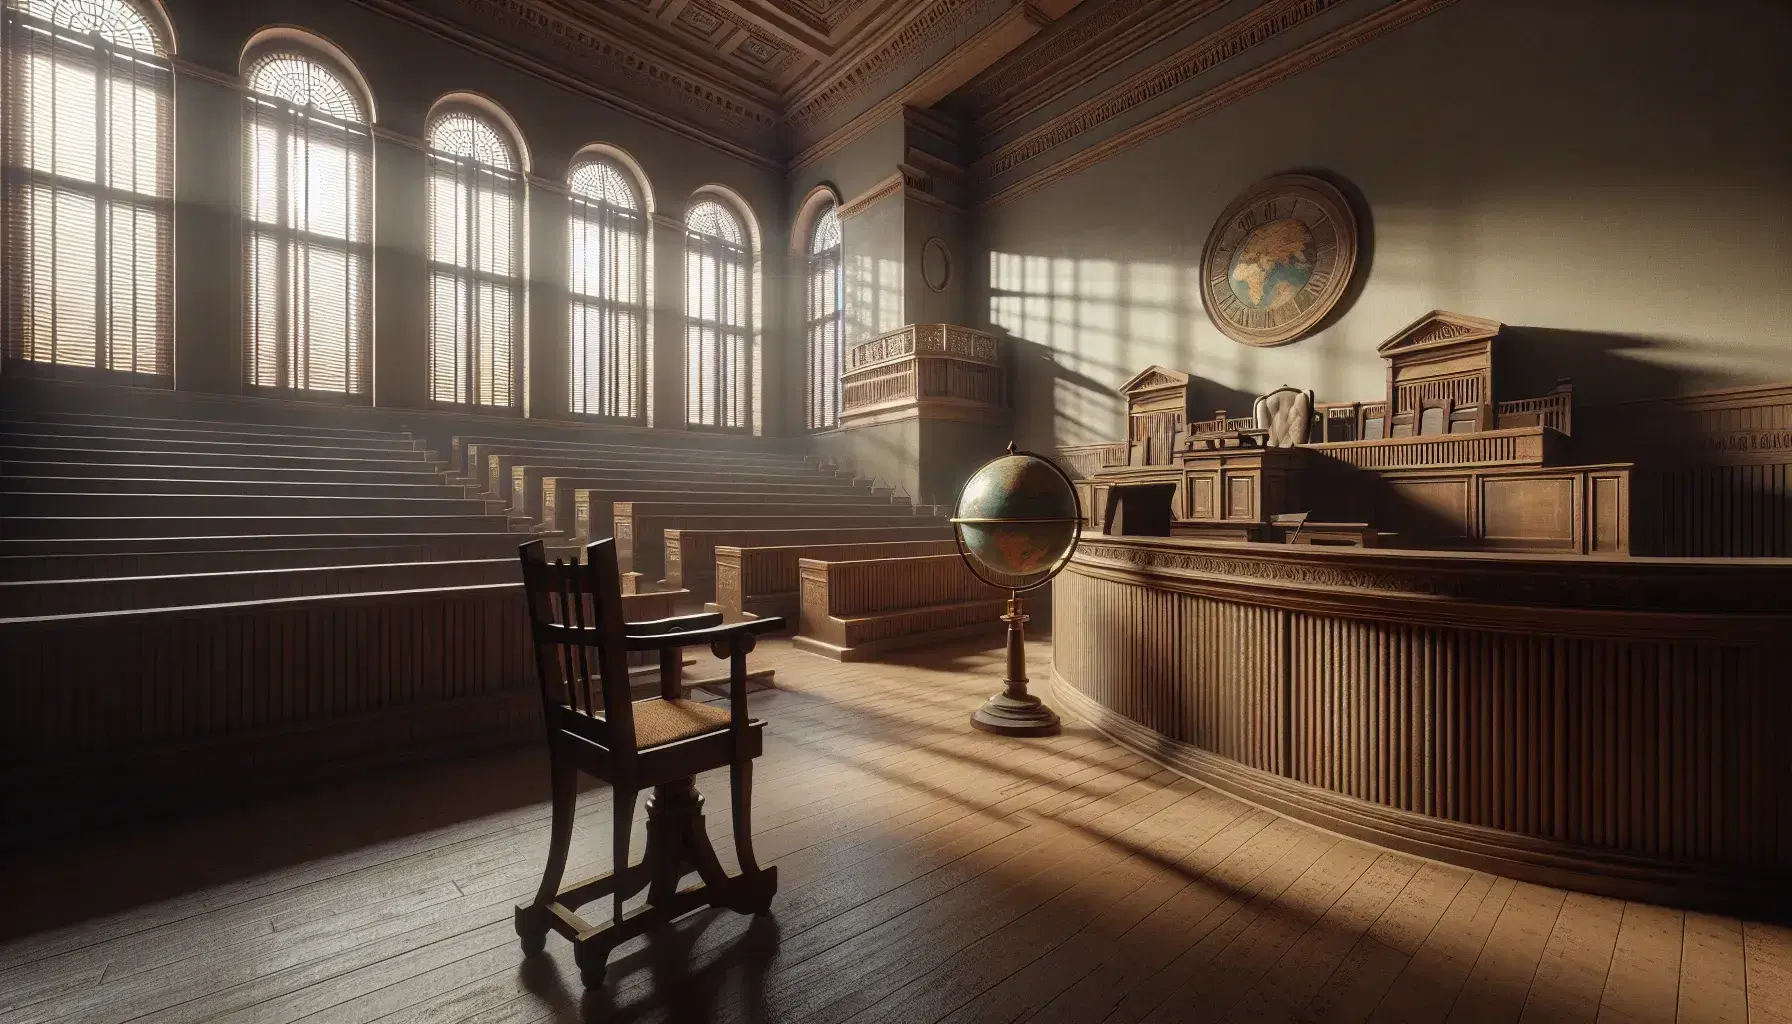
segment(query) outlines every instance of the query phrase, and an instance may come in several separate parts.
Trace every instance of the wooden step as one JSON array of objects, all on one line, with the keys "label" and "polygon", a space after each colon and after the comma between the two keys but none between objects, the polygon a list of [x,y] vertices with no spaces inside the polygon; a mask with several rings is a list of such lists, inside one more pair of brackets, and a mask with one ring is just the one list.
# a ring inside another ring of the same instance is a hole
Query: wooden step
[{"label": "wooden step", "polygon": [[300,448],[276,452],[272,447],[257,454],[187,450],[180,451],[0,445],[0,462],[39,462],[117,465],[177,464],[196,467],[222,467],[278,470],[282,475],[291,471],[318,470],[441,474],[442,466],[427,459],[368,457],[345,457],[335,454],[305,455]]},{"label": "wooden step", "polygon": [[[439,482],[337,482],[333,481],[241,479],[234,473],[211,469],[198,471],[210,476],[151,476],[145,475],[85,476],[0,475],[0,493],[28,494],[141,494],[236,495],[367,498],[424,498],[469,499],[468,488]],[[116,467],[117,472],[135,474],[143,472],[143,467]]]},{"label": "wooden step", "polygon": [[512,509],[546,522],[549,518],[549,491],[553,492],[553,507],[565,510],[563,530],[571,530],[572,492],[581,488],[612,491],[634,489],[650,492],[645,500],[662,499],[667,500],[696,493],[722,491],[739,494],[818,494],[873,496],[869,489],[851,481],[819,478],[792,482],[780,481],[739,482],[701,471],[690,472],[683,481],[669,482],[662,478],[645,478],[637,473],[614,473],[596,474],[526,464],[513,469],[509,502]]},{"label": "wooden step", "polygon": [[335,444],[321,439],[285,438],[251,441],[179,439],[175,440],[133,436],[70,436],[18,433],[0,435],[0,444],[20,448],[44,448],[65,451],[123,451],[152,453],[275,456],[290,458],[358,458],[399,463],[433,461],[433,454],[418,447],[386,447],[349,440]]},{"label": "wooden step", "polygon": [[515,557],[478,560],[429,561],[182,573],[145,576],[0,582],[0,617],[37,616],[213,604],[279,598],[520,582],[520,565]]},{"label": "wooden step", "polygon": [[785,618],[789,629],[795,631],[800,613],[800,562],[803,558],[824,561],[847,561],[927,555],[948,555],[957,553],[957,541],[949,539],[930,540],[752,546],[719,545],[715,549],[715,599],[706,610],[721,611],[729,621],[771,616]]},{"label": "wooden step", "polygon": [[252,537],[275,534],[373,533],[391,535],[492,532],[502,534],[509,532],[509,523],[501,516],[467,515],[355,515],[283,516],[279,515],[203,516],[183,515],[68,518],[62,517],[9,517],[6,521],[6,540],[170,538],[225,536]]},{"label": "wooden step", "polygon": [[515,558],[516,538],[498,535],[480,535],[484,543],[412,543],[410,538],[402,538],[396,543],[362,545],[192,551],[152,551],[0,556],[0,582],[161,575],[302,568],[348,565],[430,561],[436,559]]},{"label": "wooden step", "polygon": [[883,612],[840,619],[835,629],[822,631],[822,636],[798,634],[792,642],[797,649],[842,661],[874,660],[886,653],[923,646],[958,642],[971,637],[987,637],[993,645],[1005,635],[1006,626],[999,618],[1005,612],[1006,598],[992,598]]},{"label": "wooden step", "polygon": [[390,484],[447,486],[464,493],[465,486],[449,483],[444,473],[433,464],[375,464],[375,468],[318,468],[281,462],[265,465],[199,465],[162,456],[146,456],[143,461],[132,460],[108,461],[0,460],[0,478],[18,476],[118,478],[122,476],[134,477],[214,479],[225,478],[235,481],[260,481],[302,484],[307,483]]},{"label": "wooden step", "polygon": [[422,546],[436,557],[454,558],[481,557],[501,552],[513,553],[528,538],[504,530],[429,534],[326,532],[255,534],[179,535],[152,537],[87,537],[26,539],[10,536],[0,537],[0,557],[40,557],[66,555],[97,556],[200,552],[256,551],[309,548],[374,547],[395,545]]},{"label": "wooden step", "polygon": [[299,428],[276,430],[245,430],[229,424],[170,421],[147,423],[0,419],[0,438],[23,435],[66,438],[104,438],[133,441],[190,441],[212,443],[307,445],[350,448],[362,450],[419,450],[425,447],[424,442],[402,433],[383,434],[366,432],[338,434]]},{"label": "wooden step", "polygon": [[742,465],[725,458],[709,460],[671,460],[655,457],[611,457],[545,456],[538,453],[497,453],[479,459],[465,478],[484,490],[504,495],[508,502],[516,490],[516,472],[519,467],[533,466],[562,471],[580,471],[595,475],[618,474],[633,472],[672,472],[695,476],[713,475],[746,481],[777,482],[813,482],[828,479],[805,467]]},{"label": "wooden step", "polygon": [[376,497],[316,495],[269,495],[218,493],[0,493],[0,518],[58,517],[76,519],[110,517],[345,516],[501,516],[505,509],[498,503],[462,497]]}]

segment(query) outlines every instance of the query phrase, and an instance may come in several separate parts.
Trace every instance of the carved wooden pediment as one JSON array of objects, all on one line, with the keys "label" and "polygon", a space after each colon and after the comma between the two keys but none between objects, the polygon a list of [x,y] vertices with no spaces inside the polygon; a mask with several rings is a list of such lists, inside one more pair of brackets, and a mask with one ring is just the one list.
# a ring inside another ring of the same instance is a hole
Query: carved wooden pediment
[{"label": "carved wooden pediment", "polygon": [[1491,339],[1499,334],[1504,325],[1496,321],[1447,311],[1435,310],[1421,317],[1378,346],[1378,352],[1385,356],[1439,345]]},{"label": "carved wooden pediment", "polygon": [[1189,374],[1156,365],[1148,367],[1122,385],[1119,390],[1124,394],[1133,394],[1167,388],[1182,388],[1188,386]]}]

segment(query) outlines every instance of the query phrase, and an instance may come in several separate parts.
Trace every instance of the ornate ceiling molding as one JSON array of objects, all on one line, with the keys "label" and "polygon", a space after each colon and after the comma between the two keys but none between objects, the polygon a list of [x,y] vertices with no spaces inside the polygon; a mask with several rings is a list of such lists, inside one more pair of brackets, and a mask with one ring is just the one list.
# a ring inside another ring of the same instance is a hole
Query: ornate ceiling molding
[{"label": "ornate ceiling molding", "polygon": [[980,158],[974,165],[975,174],[985,180],[1003,175],[1155,99],[1253,48],[1278,37],[1321,14],[1344,4],[1349,0],[1272,0],[1134,75]]},{"label": "ornate ceiling molding", "polygon": [[980,136],[994,134],[1155,42],[1175,35],[1224,7],[1228,0],[1110,0],[1087,16],[1066,24],[1061,32],[1042,38],[1037,46],[1016,54],[1016,59],[998,65],[959,94],[961,113],[974,124]]},{"label": "ornate ceiling molding", "polygon": [[[984,195],[979,206],[992,207],[1006,204],[1158,137],[1182,125],[1313,68],[1321,63],[1454,4],[1457,0],[1397,0],[1261,66],[1189,98],[1122,131]],[[1074,138],[1079,133],[1071,132],[1064,139]]]}]

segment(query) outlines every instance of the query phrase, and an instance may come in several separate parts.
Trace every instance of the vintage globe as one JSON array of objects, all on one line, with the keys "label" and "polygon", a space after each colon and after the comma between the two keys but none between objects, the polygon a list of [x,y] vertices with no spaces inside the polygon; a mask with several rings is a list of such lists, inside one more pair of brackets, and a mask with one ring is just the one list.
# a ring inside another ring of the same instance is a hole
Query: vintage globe
[{"label": "vintage globe", "polygon": [[964,557],[972,572],[993,585],[1014,590],[1026,590],[1047,582],[1061,568],[1077,544],[1081,516],[1075,488],[1067,476],[1051,462],[1009,446],[1009,453],[982,466],[964,486],[953,521]]}]

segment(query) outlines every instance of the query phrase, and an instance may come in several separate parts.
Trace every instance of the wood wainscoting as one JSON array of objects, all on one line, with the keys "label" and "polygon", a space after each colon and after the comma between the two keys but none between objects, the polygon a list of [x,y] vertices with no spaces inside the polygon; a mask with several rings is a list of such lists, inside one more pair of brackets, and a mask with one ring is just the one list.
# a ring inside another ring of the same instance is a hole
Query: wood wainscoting
[{"label": "wood wainscoting", "polygon": [[1792,696],[1783,668],[1792,658],[1792,563],[1312,549],[1161,539],[1090,537],[1054,586],[1056,700],[1137,750],[1210,784],[1314,824],[1399,849],[1527,880],[1658,902],[1761,912],[1792,903],[1783,881],[1792,860]]},{"label": "wood wainscoting", "polygon": [[9,620],[0,632],[0,746],[1,842],[17,839],[12,829],[40,831],[160,811],[335,777],[396,761],[443,756],[539,738],[540,709],[519,585],[511,583]]}]

